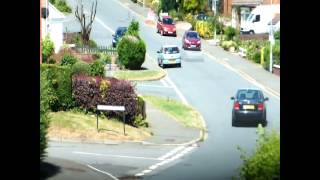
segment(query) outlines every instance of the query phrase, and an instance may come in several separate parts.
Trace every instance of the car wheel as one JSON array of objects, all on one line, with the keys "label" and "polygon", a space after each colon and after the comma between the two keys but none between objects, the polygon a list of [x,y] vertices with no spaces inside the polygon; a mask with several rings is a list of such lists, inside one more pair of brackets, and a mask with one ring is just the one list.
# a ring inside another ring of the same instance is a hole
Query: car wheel
[{"label": "car wheel", "polygon": [[181,64],[180,62],[177,66],[181,68]]},{"label": "car wheel", "polygon": [[251,30],[249,33],[251,35],[255,34],[253,33],[255,32]]},{"label": "car wheel", "polygon": [[159,29],[158,28],[156,33],[159,33]]}]

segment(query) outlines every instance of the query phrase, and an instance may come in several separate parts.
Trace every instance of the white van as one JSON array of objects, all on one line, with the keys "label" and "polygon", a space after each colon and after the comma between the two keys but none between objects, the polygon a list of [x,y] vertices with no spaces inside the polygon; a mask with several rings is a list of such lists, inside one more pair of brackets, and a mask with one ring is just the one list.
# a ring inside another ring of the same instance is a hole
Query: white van
[{"label": "white van", "polygon": [[243,34],[249,33],[252,34],[269,33],[269,25],[268,25],[273,18],[274,18],[276,14],[280,14],[280,5],[259,5],[261,6],[257,6],[255,9],[254,8],[246,20],[241,24],[240,28],[240,32]]}]

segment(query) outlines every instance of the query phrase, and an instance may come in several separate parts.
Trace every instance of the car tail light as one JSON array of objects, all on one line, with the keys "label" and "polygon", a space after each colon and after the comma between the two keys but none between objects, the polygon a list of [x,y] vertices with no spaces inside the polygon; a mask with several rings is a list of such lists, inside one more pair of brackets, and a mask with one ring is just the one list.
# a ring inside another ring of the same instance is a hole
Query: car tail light
[{"label": "car tail light", "polygon": [[258,105],[258,110],[263,110],[264,109],[264,105],[265,104],[261,103],[259,104]]},{"label": "car tail light", "polygon": [[240,105],[238,101],[237,100],[234,104],[234,108],[235,110],[239,110],[240,109]]},{"label": "car tail light", "polygon": [[187,39],[185,39],[186,44],[187,43],[192,43]]},{"label": "car tail light", "polygon": [[197,40],[197,44],[200,44],[201,43],[200,39],[198,42]]}]

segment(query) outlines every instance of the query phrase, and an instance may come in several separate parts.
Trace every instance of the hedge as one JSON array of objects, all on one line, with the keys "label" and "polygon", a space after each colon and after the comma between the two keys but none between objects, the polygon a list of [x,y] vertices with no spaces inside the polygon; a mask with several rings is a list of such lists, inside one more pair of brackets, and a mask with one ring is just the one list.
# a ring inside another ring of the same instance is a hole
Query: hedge
[{"label": "hedge", "polygon": [[[73,96],[75,100],[77,106],[87,111],[96,112],[96,106],[99,104],[111,105],[120,106],[125,106],[126,112],[126,123],[135,126],[141,126],[145,124],[145,123],[138,122],[145,118],[145,114],[142,113],[141,108],[139,108],[139,104],[142,104],[134,90],[134,88],[129,81],[121,80],[114,78],[92,77],[82,75],[78,76],[74,76],[72,85],[73,89]],[[107,113],[108,116],[114,117],[118,117],[119,114],[116,112]]]},{"label": "hedge", "polygon": [[49,102],[49,106],[52,111],[56,111],[65,110],[72,108],[74,104],[74,102],[72,98],[72,85],[71,78],[72,74],[71,69],[69,66],[62,66],[51,64],[42,64],[40,68],[41,72],[47,72],[41,75],[45,76],[45,77],[49,84],[51,95],[50,101]]},{"label": "hedge", "polygon": [[49,126],[49,120],[48,116],[50,91],[49,83],[46,78],[46,73],[48,72],[44,72],[40,73],[40,161],[42,161],[45,156],[45,151],[47,147],[47,133]]}]

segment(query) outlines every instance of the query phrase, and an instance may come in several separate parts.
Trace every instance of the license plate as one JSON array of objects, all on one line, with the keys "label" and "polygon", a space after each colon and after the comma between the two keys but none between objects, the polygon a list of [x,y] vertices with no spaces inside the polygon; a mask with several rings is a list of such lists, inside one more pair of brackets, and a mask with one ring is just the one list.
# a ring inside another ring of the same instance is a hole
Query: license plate
[{"label": "license plate", "polygon": [[169,59],[170,64],[171,63],[175,63],[175,59]]},{"label": "license plate", "polygon": [[172,34],[173,32],[168,31],[170,32],[167,33]]},{"label": "license plate", "polygon": [[255,106],[253,105],[243,105],[243,109],[250,110],[254,110],[255,108]]},{"label": "license plate", "polygon": [[191,45],[191,48],[195,48],[197,46],[195,45]]}]

